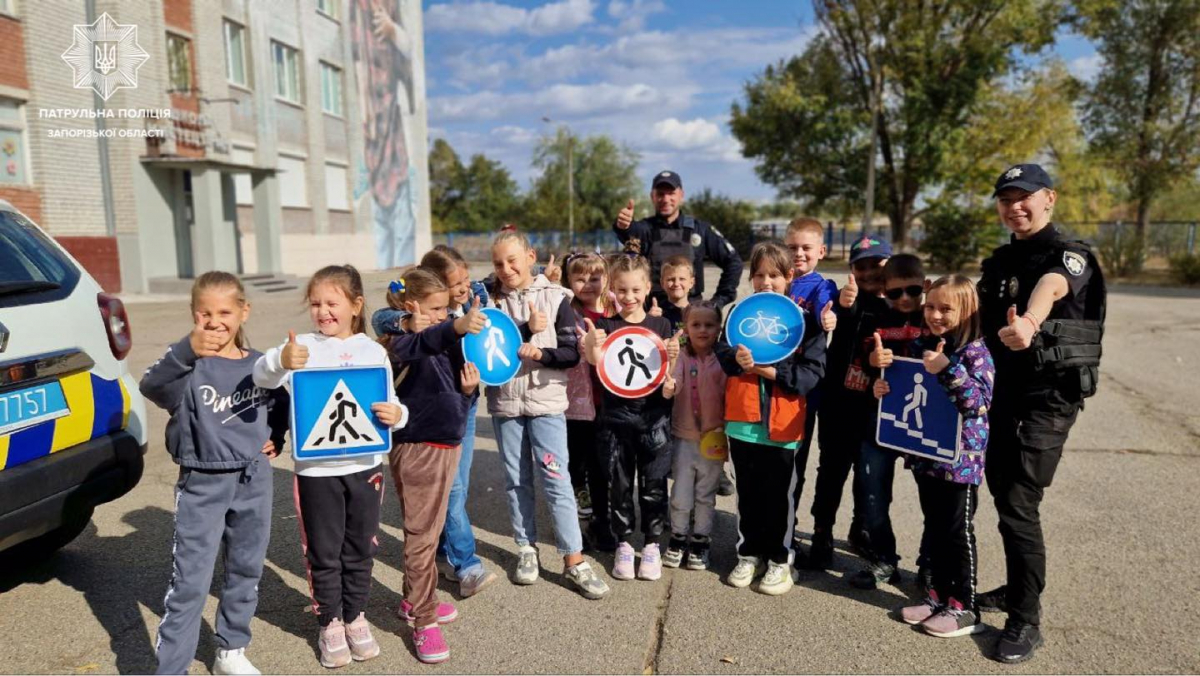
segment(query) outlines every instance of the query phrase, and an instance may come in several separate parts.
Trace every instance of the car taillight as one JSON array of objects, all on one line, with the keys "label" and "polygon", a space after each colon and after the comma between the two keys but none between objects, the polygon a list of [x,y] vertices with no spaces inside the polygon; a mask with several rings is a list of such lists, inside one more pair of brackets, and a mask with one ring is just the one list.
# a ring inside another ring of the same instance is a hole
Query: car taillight
[{"label": "car taillight", "polygon": [[122,301],[116,297],[105,293],[99,293],[97,299],[98,304],[106,330],[111,351],[115,358],[119,360],[124,359],[132,348],[131,332],[127,314]]}]

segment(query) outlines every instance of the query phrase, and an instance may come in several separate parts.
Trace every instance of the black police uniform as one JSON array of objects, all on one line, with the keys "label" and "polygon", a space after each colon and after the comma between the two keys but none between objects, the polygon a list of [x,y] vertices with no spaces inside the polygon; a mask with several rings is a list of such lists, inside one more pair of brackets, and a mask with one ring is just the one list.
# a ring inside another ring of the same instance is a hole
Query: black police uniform
[{"label": "black police uniform", "polygon": [[723,270],[712,299],[719,307],[735,301],[739,279],[743,266],[742,261],[732,246],[712,224],[681,213],[673,223],[668,223],[665,217],[657,214],[651,218],[635,221],[626,230],[612,226],[622,244],[635,237],[641,241],[641,253],[650,260],[652,268],[652,288],[662,306],[665,299],[660,284],[662,263],[673,256],[684,255],[692,259],[695,283],[689,297],[692,302],[701,299],[704,291],[703,263],[706,256]]},{"label": "black police uniform", "polygon": [[[999,517],[1007,568],[1006,594],[1009,619],[1037,626],[1040,622],[1040,597],[1045,585],[1046,555],[1039,511],[1045,488],[1050,486],[1069,432],[1085,399],[1096,391],[1106,292],[1102,272],[1092,251],[1083,243],[1066,239],[1053,225],[1049,225],[1024,241],[1014,238],[983,263],[979,289],[984,336],[996,364],[995,396],[989,413],[991,434],[986,475]],[[1025,313],[1032,293],[1039,280],[1048,273],[1058,273],[1068,281],[1069,293],[1054,303],[1029,349],[1014,351],[1004,346],[997,334],[1007,323],[1008,309],[1015,304],[1018,315]]]}]

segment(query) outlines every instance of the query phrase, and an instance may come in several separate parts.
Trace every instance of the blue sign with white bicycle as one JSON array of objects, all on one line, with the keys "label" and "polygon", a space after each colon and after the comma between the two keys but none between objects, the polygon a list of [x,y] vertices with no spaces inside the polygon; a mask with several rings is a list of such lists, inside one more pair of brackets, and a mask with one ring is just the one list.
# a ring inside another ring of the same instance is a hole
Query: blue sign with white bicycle
[{"label": "blue sign with white bicycle", "polygon": [[962,416],[934,375],[926,371],[922,360],[895,356],[892,365],[883,370],[883,378],[890,387],[889,393],[879,400],[876,442],[881,446],[916,456],[943,462],[955,463],[961,450]]},{"label": "blue sign with white bicycle", "polygon": [[372,404],[389,401],[389,394],[392,387],[386,366],[300,369],[292,373],[291,427],[295,458],[301,460],[339,459],[390,451],[391,445],[390,429],[379,422],[371,410]]},{"label": "blue sign with white bicycle", "polygon": [[481,310],[485,317],[485,327],[477,334],[466,334],[461,341],[464,358],[475,365],[480,373],[480,381],[486,385],[495,386],[503,385],[512,379],[519,370],[521,364],[518,351],[522,343],[522,338],[516,323],[506,314],[497,308],[485,308]]},{"label": "blue sign with white bicycle", "polygon": [[764,292],[754,294],[739,302],[726,318],[725,335],[730,345],[736,347],[744,345],[751,351],[755,364],[766,365],[777,363],[791,356],[803,341],[805,322],[802,309],[789,297],[778,293]]}]

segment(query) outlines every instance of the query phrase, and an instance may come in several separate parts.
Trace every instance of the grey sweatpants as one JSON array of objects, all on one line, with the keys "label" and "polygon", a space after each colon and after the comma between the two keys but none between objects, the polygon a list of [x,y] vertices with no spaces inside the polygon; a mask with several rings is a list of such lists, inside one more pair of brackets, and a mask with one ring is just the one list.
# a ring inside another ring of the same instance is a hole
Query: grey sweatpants
[{"label": "grey sweatpants", "polygon": [[216,557],[222,550],[225,578],[218,609],[215,635],[218,648],[228,650],[246,647],[250,641],[250,623],[257,606],[258,588],[269,538],[272,506],[272,470],[266,457],[262,455],[244,470],[212,471],[181,468],[177,486],[172,578],[164,600],[164,613],[159,626],[156,647],[159,674],[186,674],[196,654],[202,612],[211,585]]},{"label": "grey sweatpants", "polygon": [[672,535],[679,538],[687,537],[690,522],[693,536],[710,536],[714,520],[717,491],[723,469],[724,461],[707,459],[701,455],[698,441],[676,438],[672,466],[673,484],[670,499],[670,518]]}]

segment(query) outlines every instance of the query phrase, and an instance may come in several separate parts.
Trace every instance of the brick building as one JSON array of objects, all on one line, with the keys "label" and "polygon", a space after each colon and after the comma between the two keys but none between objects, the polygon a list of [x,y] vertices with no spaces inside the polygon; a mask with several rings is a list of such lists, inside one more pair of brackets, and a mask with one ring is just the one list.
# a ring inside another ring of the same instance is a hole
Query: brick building
[{"label": "brick building", "polygon": [[[0,0],[0,197],[20,208],[66,247],[109,291],[154,291],[157,281],[191,277],[206,270],[307,273],[327,263],[350,262],[367,269],[377,267],[364,157],[364,130],[348,12],[356,0]],[[136,26],[136,44],[148,56],[136,71],[136,86],[117,89],[106,100],[90,88],[78,88],[64,55],[76,37],[76,26],[89,26],[106,13],[121,27]],[[427,152],[420,0],[394,0],[396,21],[411,44],[411,112],[406,143],[411,166],[424,169]],[[429,246],[428,192],[414,191],[416,251]]]}]

